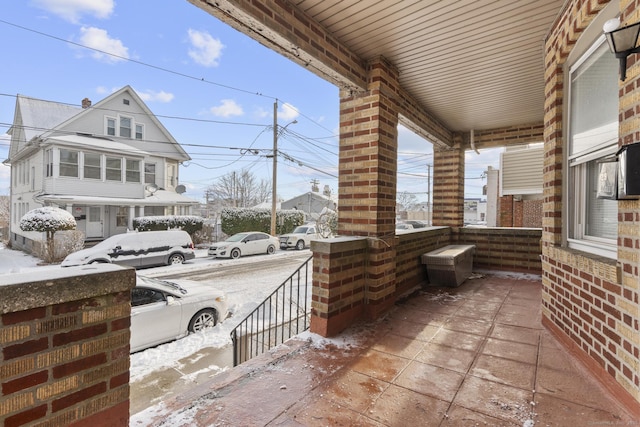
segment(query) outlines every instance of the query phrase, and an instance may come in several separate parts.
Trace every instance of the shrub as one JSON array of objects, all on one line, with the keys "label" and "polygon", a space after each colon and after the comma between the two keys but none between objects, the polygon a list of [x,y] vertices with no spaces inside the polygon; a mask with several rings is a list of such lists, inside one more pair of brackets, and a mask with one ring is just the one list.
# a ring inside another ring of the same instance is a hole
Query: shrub
[{"label": "shrub", "polygon": [[190,234],[195,244],[196,233],[203,229],[204,218],[196,216],[190,216],[186,215],[182,216],[155,216],[137,217],[133,219],[133,225],[135,230],[142,231],[154,231],[174,229],[181,229]]},{"label": "shrub", "polygon": [[[224,234],[231,235],[241,232],[252,231],[261,231],[269,234],[271,230],[271,210],[262,208],[224,208],[221,213],[221,227]],[[304,212],[296,210],[282,210],[276,212],[276,235],[292,232],[295,227],[304,223]]]}]

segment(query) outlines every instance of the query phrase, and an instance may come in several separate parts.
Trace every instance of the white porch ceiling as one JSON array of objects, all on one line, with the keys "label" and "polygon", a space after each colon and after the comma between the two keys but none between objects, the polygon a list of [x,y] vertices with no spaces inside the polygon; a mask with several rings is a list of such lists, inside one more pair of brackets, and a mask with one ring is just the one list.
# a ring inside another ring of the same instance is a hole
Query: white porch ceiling
[{"label": "white porch ceiling", "polygon": [[343,0],[293,0],[293,4],[332,33],[339,41],[365,60],[380,55],[385,57],[399,69],[401,85],[430,112],[454,131],[479,130],[542,122],[544,97],[544,39],[563,6],[565,0],[446,0],[436,1],[414,0],[351,1]]}]

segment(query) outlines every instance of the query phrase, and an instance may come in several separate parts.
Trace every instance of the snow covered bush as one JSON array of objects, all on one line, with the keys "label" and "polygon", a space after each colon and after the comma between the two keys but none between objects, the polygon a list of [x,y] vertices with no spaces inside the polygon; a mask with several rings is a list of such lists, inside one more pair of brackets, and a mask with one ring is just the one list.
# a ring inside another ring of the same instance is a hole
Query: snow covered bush
[{"label": "snow covered bush", "polygon": [[[229,236],[240,232],[253,231],[261,231],[266,233],[270,233],[271,223],[271,210],[262,208],[223,208],[221,212],[221,223],[222,231]],[[292,232],[295,227],[304,223],[304,212],[297,210],[281,210],[276,212],[276,235]]]},{"label": "snow covered bush", "polygon": [[42,250],[43,252],[40,257],[46,262],[50,263],[55,262],[55,257],[54,236],[57,231],[70,230],[76,229],[76,222],[72,214],[67,211],[56,207],[46,206],[31,210],[22,217],[19,224],[21,230],[28,231],[42,232],[46,233],[46,247]]},{"label": "snow covered bush", "polygon": [[198,231],[202,230],[204,222],[204,218],[196,216],[185,215],[179,216],[165,215],[167,216],[153,216],[137,217],[133,219],[133,225],[135,230],[142,231],[154,231],[174,229],[181,229],[187,232],[193,237]]}]

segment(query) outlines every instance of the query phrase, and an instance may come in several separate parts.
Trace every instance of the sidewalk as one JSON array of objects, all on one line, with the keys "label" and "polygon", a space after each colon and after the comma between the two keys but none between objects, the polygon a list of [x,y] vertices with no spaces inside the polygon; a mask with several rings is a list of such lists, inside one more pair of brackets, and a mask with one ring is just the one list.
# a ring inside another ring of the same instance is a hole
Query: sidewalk
[{"label": "sidewalk", "polygon": [[271,351],[132,417],[131,425],[210,426],[328,426],[503,426],[508,427],[613,425],[628,426],[640,425],[640,421],[617,404],[582,367],[576,363],[540,324],[540,281],[526,276],[488,273],[485,277],[467,280],[460,288],[430,288],[396,306],[392,312],[380,321],[352,328],[335,339],[327,340],[312,334],[304,334]]}]

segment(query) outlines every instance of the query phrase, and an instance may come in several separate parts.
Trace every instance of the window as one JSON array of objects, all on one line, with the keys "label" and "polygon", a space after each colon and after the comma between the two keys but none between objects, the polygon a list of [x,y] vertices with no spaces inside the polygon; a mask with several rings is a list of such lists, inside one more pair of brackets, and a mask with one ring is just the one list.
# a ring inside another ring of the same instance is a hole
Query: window
[{"label": "window", "polygon": [[138,160],[132,160],[126,159],[126,182],[132,182],[139,183],[141,178],[140,163],[142,163]]},{"label": "window", "polygon": [[617,201],[596,198],[600,163],[616,154],[618,143],[618,60],[608,50],[603,36],[595,43],[570,69],[569,122],[569,190],[568,188],[570,226],[568,231],[569,245],[578,249],[601,255],[615,258],[617,247]]},{"label": "window", "polygon": [[145,169],[145,184],[155,184],[156,182],[156,166],[155,164],[151,164],[145,163],[144,167]]},{"label": "window", "polygon": [[99,154],[85,153],[84,156],[84,179],[101,179],[101,157]]},{"label": "window", "polygon": [[106,120],[106,134],[110,136],[115,136],[116,134],[116,119],[107,117]]},{"label": "window", "polygon": [[111,181],[122,181],[122,165],[121,158],[111,157],[106,157],[106,180]]},{"label": "window", "polygon": [[64,149],[60,149],[60,176],[69,177],[78,177],[78,152]]},{"label": "window", "polygon": [[132,124],[132,119],[128,117],[120,117],[120,131],[119,136],[122,137],[131,138]]},{"label": "window", "polygon": [[116,215],[116,226],[119,227],[127,227],[128,225],[128,208],[126,207],[118,207],[118,209]]},{"label": "window", "polygon": [[144,139],[143,138],[144,132],[144,126],[141,124],[136,124],[135,127],[135,139],[140,140]]}]

